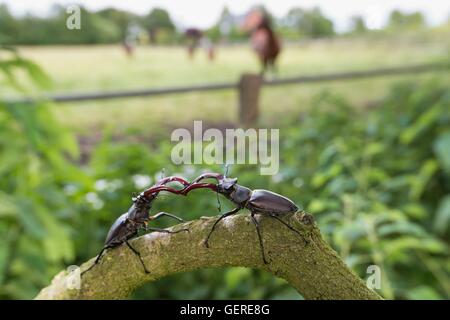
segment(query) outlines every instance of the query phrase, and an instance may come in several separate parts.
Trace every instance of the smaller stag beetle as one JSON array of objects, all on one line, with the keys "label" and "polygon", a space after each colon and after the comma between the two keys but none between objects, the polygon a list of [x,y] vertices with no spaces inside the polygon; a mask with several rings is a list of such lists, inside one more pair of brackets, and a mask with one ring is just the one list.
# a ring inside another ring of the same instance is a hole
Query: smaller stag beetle
[{"label": "smaller stag beetle", "polygon": [[[182,190],[182,194],[187,194],[190,190],[202,187],[211,189],[224,196],[229,200],[236,204],[236,208],[221,215],[214,223],[205,241],[205,246],[209,247],[209,240],[217,224],[223,219],[228,216],[235,214],[242,209],[246,208],[250,211],[252,221],[255,225],[258,237],[264,263],[267,264],[258,220],[255,217],[256,214],[266,215],[275,219],[302,237],[306,245],[310,242],[305,239],[301,233],[280,218],[283,215],[296,212],[300,209],[289,199],[276,193],[266,190],[259,189],[257,190],[252,190],[246,187],[237,184],[237,178],[229,178],[224,175],[217,173],[205,173],[196,178],[190,185]],[[200,180],[211,178],[218,180],[217,185],[209,186],[206,184],[199,184]]]},{"label": "smaller stag beetle", "polygon": [[[168,191],[179,195],[190,183],[179,177],[171,176],[159,180],[158,183],[142,192],[138,196],[133,198],[133,204],[126,213],[122,214],[114,223],[111,227],[106,238],[104,246],[97,257],[94,263],[86,270],[82,274],[88,271],[96,265],[100,260],[105,250],[110,248],[114,248],[124,243],[129,247],[132,252],[138,256],[146,274],[149,273],[145,266],[140,253],[127,241],[136,236],[139,230],[143,229],[147,231],[154,231],[168,233],[176,233],[190,230],[186,229],[182,229],[175,231],[166,230],[147,226],[149,221],[153,221],[161,217],[166,216],[173,218],[183,223],[181,218],[171,214],[163,212],[150,216],[148,211],[151,209],[153,201],[161,191]],[[180,182],[185,188],[178,190],[163,185],[173,181]],[[198,187],[203,187],[199,185]]]}]

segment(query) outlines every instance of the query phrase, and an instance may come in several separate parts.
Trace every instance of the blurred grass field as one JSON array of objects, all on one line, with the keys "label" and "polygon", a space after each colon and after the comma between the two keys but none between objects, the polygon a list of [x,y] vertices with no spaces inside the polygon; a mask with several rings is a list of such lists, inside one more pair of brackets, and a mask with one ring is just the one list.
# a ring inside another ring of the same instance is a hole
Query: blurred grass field
[{"label": "blurred grass field", "polygon": [[[258,61],[248,45],[218,47],[216,61],[208,62],[205,51],[199,50],[193,60],[189,59],[183,47],[158,47],[144,46],[138,47],[133,58],[129,59],[119,45],[113,46],[77,46],[23,47],[19,49],[24,56],[32,59],[44,68],[53,80],[52,92],[90,92],[146,88],[153,88],[234,81],[244,72],[259,72]],[[237,93],[231,90],[225,91],[103,101],[89,101],[61,105],[57,112],[64,124],[82,134],[93,131],[101,131],[107,127],[119,134],[137,130],[151,134],[162,128],[191,124],[192,120],[201,118],[205,121],[217,124],[235,122],[237,118]],[[417,40],[409,41],[390,39],[341,39],[313,41],[301,44],[286,44],[280,57],[277,77],[314,74],[341,71],[362,70],[393,66],[426,63],[444,60],[448,55],[450,42]],[[319,92],[330,91],[340,94],[356,105],[364,106],[382,96],[390,85],[400,79],[409,79],[411,75],[349,81],[287,86],[263,89],[261,101],[261,125],[272,125],[287,115],[294,116],[307,108]],[[427,79],[437,74],[413,75],[419,79]],[[447,74],[442,73],[438,76],[450,78]]]}]

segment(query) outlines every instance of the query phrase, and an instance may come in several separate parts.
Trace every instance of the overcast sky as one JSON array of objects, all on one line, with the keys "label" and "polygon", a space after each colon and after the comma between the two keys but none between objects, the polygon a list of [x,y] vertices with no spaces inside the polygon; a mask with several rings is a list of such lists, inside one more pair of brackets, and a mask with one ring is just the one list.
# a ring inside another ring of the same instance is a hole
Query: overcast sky
[{"label": "overcast sky", "polygon": [[363,15],[371,26],[375,28],[381,26],[384,22],[388,13],[393,9],[400,9],[407,12],[421,10],[425,15],[428,23],[436,25],[447,20],[450,14],[450,0],[444,0],[264,0],[131,0],[48,0],[0,0],[0,4],[5,2],[14,13],[21,14],[28,12],[39,14],[45,14],[53,3],[67,5],[77,3],[82,4],[91,9],[99,9],[107,7],[114,7],[128,10],[140,14],[144,14],[154,7],[159,7],[167,9],[177,24],[181,26],[194,26],[203,28],[211,26],[217,19],[222,9],[226,5],[233,13],[242,13],[255,4],[263,4],[277,17],[283,16],[291,7],[301,7],[305,8],[317,6],[335,22],[338,30],[345,30],[350,17],[357,14]]}]

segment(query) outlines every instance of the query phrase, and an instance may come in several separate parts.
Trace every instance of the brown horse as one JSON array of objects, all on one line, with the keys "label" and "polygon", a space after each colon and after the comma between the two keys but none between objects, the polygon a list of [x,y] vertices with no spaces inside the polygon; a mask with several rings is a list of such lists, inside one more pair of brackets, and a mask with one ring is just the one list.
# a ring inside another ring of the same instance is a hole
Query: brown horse
[{"label": "brown horse", "polygon": [[122,42],[122,46],[128,58],[132,58],[134,56],[134,52],[136,47],[136,39],[130,35],[127,35]]},{"label": "brown horse", "polygon": [[185,32],[184,34],[187,41],[188,56],[192,59],[197,48],[198,48],[200,40],[203,36],[203,32],[200,30],[196,28],[188,28]]},{"label": "brown horse", "polygon": [[122,45],[125,52],[128,57],[131,58],[133,57],[134,53],[135,46],[131,43],[126,41],[123,41]]},{"label": "brown horse", "polygon": [[190,28],[185,31],[184,35],[187,42],[188,55],[192,59],[197,48],[202,47],[206,52],[207,56],[210,61],[213,61],[215,57],[215,47],[212,41],[200,30],[196,28]]},{"label": "brown horse", "polygon": [[275,66],[276,59],[280,52],[281,48],[280,42],[272,29],[269,17],[261,10],[254,9],[248,14],[243,25],[244,30],[251,33],[251,43],[253,48],[257,54],[261,63],[262,67],[261,73],[264,74],[268,67],[271,67],[273,71],[276,71],[276,64]]}]

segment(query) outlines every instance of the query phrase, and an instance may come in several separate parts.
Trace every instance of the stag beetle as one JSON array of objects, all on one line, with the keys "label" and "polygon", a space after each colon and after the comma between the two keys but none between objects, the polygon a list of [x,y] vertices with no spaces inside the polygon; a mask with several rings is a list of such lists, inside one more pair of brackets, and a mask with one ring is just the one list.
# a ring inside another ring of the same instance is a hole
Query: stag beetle
[{"label": "stag beetle", "polygon": [[[122,214],[112,225],[107,235],[104,246],[97,257],[94,263],[86,270],[82,274],[88,271],[96,265],[100,260],[105,250],[119,246],[124,243],[128,246],[132,252],[138,256],[146,274],[149,273],[145,266],[140,253],[127,241],[136,236],[139,230],[143,229],[147,231],[154,231],[168,233],[176,233],[189,230],[184,228],[176,231],[161,229],[147,226],[148,222],[153,221],[166,215],[183,223],[182,219],[174,215],[168,213],[162,212],[152,216],[149,215],[149,210],[151,209],[153,201],[161,191],[168,191],[172,193],[178,194],[188,186],[190,183],[180,177],[173,176],[160,179],[158,183],[142,192],[137,197],[133,197],[133,204],[126,213]],[[173,181],[179,182],[185,187],[179,190],[164,186],[166,184]],[[197,184],[197,188],[205,187],[206,184]]]},{"label": "stag beetle", "polygon": [[[235,214],[242,209],[246,208],[250,211],[252,221],[255,225],[258,237],[264,263],[267,264],[258,220],[255,217],[256,214],[266,215],[275,219],[293,231],[300,235],[306,244],[309,243],[301,233],[280,218],[283,215],[297,212],[299,209],[296,204],[286,197],[270,191],[261,189],[253,190],[237,184],[237,178],[229,178],[222,174],[216,173],[205,173],[193,180],[190,186],[185,187],[180,193],[187,194],[190,190],[198,188],[208,188],[224,196],[229,200],[236,204],[236,208],[221,215],[214,223],[204,243],[206,247],[209,247],[209,239],[217,224],[223,219],[228,216]],[[200,181],[209,178],[217,179],[217,185],[198,184]]]}]

